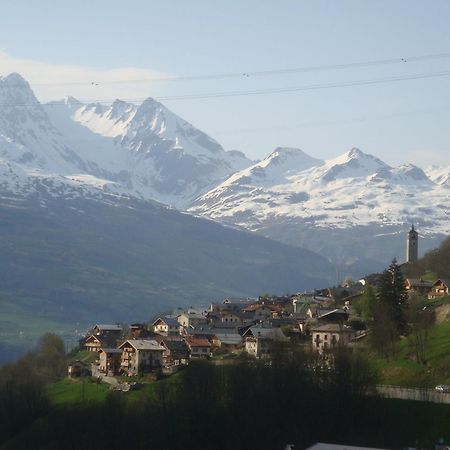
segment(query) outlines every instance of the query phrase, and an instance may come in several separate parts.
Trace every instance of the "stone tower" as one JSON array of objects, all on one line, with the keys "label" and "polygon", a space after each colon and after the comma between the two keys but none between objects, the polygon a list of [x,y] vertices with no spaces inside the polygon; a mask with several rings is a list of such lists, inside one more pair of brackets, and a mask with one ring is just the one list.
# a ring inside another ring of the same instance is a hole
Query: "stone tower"
[{"label": "stone tower", "polygon": [[413,263],[417,261],[418,257],[418,234],[415,230],[413,224],[411,228],[411,229],[408,233],[407,237],[406,258],[406,262],[409,263]]}]

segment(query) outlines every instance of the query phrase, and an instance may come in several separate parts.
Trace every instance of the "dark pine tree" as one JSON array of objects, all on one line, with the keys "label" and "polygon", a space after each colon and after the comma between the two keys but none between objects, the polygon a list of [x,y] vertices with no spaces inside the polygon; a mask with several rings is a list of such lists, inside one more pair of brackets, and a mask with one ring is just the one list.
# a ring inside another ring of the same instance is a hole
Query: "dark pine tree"
[{"label": "dark pine tree", "polygon": [[394,259],[388,268],[383,273],[381,277],[378,293],[378,300],[386,307],[386,311],[394,324],[399,335],[405,335],[407,331],[407,326],[406,311],[408,296],[405,286],[405,280],[396,259]]}]

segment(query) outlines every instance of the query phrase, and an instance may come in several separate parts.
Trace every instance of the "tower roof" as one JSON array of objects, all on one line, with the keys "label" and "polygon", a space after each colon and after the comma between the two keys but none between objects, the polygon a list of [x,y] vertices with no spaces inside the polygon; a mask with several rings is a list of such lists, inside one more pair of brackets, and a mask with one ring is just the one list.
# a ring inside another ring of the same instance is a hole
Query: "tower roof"
[{"label": "tower roof", "polygon": [[413,223],[411,226],[411,230],[409,231],[409,235],[416,235],[418,234],[414,227]]}]

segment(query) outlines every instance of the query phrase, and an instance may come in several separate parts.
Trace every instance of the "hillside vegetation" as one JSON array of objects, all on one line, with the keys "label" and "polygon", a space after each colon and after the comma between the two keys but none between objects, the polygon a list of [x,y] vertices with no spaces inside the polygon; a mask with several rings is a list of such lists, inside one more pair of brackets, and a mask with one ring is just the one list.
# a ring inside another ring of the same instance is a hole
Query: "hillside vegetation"
[{"label": "hillside vegetation", "polygon": [[[398,351],[395,356],[388,358],[379,358],[375,360],[375,366],[379,369],[380,383],[385,384],[414,387],[427,387],[431,388],[438,384],[450,384],[450,320],[447,319],[440,323],[436,323],[429,331],[425,354],[425,364],[420,364],[415,359],[415,353],[414,346],[407,337],[402,338],[398,345]],[[436,304],[436,315],[440,314],[438,309],[450,305],[450,296]]]},{"label": "hillside vegetation", "polygon": [[[109,392],[100,384],[87,380],[68,381],[62,380],[48,384],[44,392],[39,386],[30,392],[31,404],[37,405],[24,420],[23,414],[10,415],[11,410],[22,412],[30,402],[26,403],[16,396],[10,397],[6,388],[1,393],[0,447],[6,449],[29,449],[31,441],[34,449],[106,449],[130,446],[137,449],[155,448],[209,450],[214,442],[214,448],[225,450],[247,448],[269,449],[282,448],[289,441],[303,449],[315,441],[338,442],[384,448],[401,448],[414,445],[428,448],[440,437],[450,439],[448,423],[450,411],[450,405],[390,400],[365,395],[369,386],[375,381],[374,374],[363,355],[341,351],[336,354],[332,371],[315,372],[307,369],[307,355],[297,351],[289,360],[281,359],[270,367],[262,363],[247,361],[228,366],[213,365],[205,361],[193,362],[180,373],[164,380],[151,382],[144,388],[129,393]],[[248,420],[250,407],[253,422],[251,427],[241,426]],[[14,387],[19,381],[14,377],[7,382]],[[38,381],[39,372],[35,370],[30,373]],[[267,434],[267,423],[272,431]],[[328,414],[323,414],[324,405]]]},{"label": "hillside vegetation", "polygon": [[428,252],[414,264],[404,267],[405,276],[413,276],[418,277],[431,272],[434,276],[441,278],[450,278],[450,237],[449,237],[443,241],[439,248],[437,248]]}]

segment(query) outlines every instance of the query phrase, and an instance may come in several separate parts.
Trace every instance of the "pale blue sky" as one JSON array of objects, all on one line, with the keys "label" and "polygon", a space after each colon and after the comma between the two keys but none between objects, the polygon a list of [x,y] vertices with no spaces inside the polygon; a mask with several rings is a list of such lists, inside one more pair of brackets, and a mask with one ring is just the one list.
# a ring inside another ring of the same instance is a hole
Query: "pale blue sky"
[{"label": "pale blue sky", "polygon": [[[450,1],[409,0],[213,1],[71,1],[41,0],[37,2],[16,0],[3,3],[0,21],[0,72],[19,71],[30,80],[39,98],[43,100],[72,94],[86,100],[124,99],[286,87],[390,77],[450,70],[450,58],[356,68],[266,76],[256,76],[208,80],[112,84],[101,87],[102,81],[148,77],[149,71],[175,76],[250,72],[255,71],[348,63],[450,52]],[[334,157],[355,146],[392,164],[407,162],[450,164],[450,76],[367,86],[358,86],[253,96],[163,101],[168,107],[218,140],[226,149],[240,149],[253,158],[262,158],[277,146],[296,146],[315,157],[326,158]],[[43,83],[65,83],[95,78],[101,86],[80,85],[38,86]]]}]

